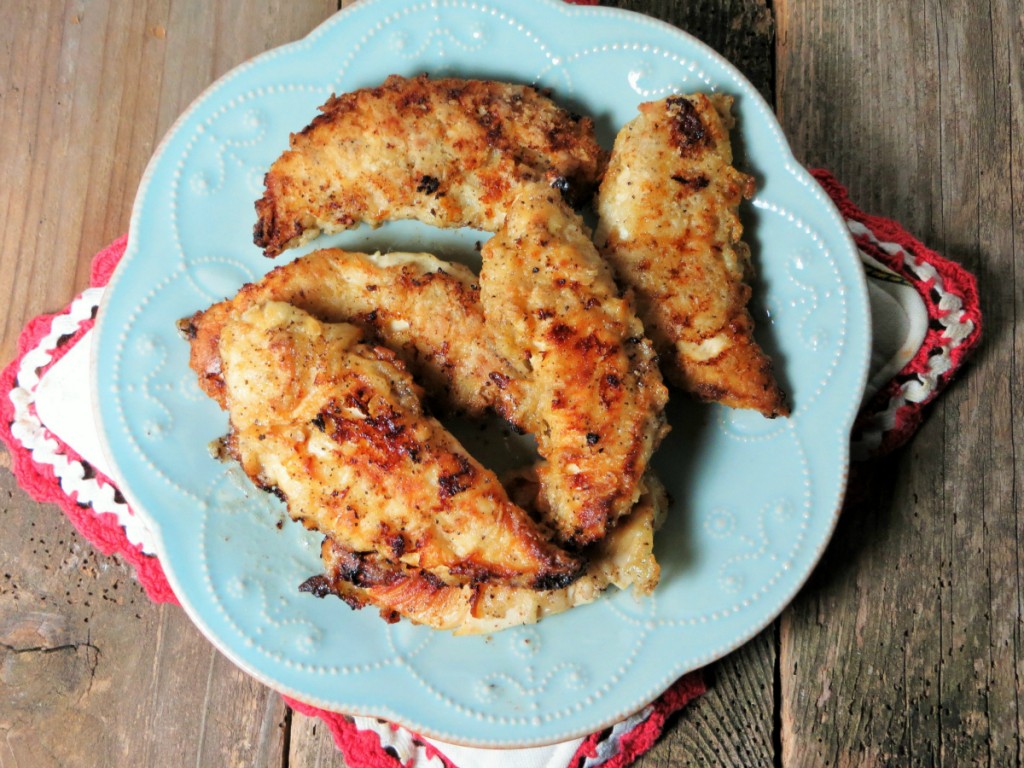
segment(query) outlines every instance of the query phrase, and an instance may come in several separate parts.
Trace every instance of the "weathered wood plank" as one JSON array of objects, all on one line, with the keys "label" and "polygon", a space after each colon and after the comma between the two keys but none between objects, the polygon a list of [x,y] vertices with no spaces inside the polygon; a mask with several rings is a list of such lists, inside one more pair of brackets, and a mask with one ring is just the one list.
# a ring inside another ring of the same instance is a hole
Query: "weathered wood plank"
[{"label": "weathered wood plank", "polygon": [[897,217],[926,242],[978,273],[989,332],[987,343],[961,381],[944,396],[911,446],[880,472],[864,506],[848,512],[814,580],[783,619],[781,650],[784,765],[1019,765],[1021,736],[1021,528],[1024,511],[1019,494],[1021,431],[1012,406],[1020,394],[1022,337],[1019,282],[1024,239],[1021,235],[1021,15],[1011,1],[991,2],[983,13],[971,2],[867,2],[863,3],[776,2],[779,27],[778,91],[780,115],[801,159],[833,168],[865,209]]},{"label": "weathered wood plank", "polygon": [[0,295],[12,298],[2,311],[0,359],[10,359],[23,321],[40,312],[56,309],[87,282],[89,260],[96,251],[125,230],[138,181],[154,147],[173,121],[204,88],[229,68],[269,48],[299,38],[338,8],[336,0],[310,0],[271,7],[249,0],[226,4],[148,0],[144,3],[80,2],[27,2],[19,0],[0,7],[0,47],[5,65],[0,72],[0,134],[5,137],[0,153],[0,285]]},{"label": "weathered wood plank", "polygon": [[291,735],[288,768],[327,768],[331,766],[350,765],[340,755],[329,730],[321,720],[292,712]]},{"label": "weathered wood plank", "polygon": [[[993,50],[994,58],[1010,60],[1009,94],[1006,99],[1012,140],[1009,153],[1011,216],[1011,236],[1014,253],[1012,311],[1008,305],[1003,312],[1012,312],[1012,339],[1008,346],[1010,359],[1009,400],[1011,406],[1024,402],[1024,332],[1020,329],[1024,319],[1024,291],[1020,291],[1020,250],[1024,245],[1024,185],[1021,180],[1024,163],[1024,66],[1021,53],[1024,48],[1024,20],[1018,10],[1016,18],[1008,18],[1003,9],[994,17],[996,26],[1007,35]],[[1021,735],[1024,731],[1024,695],[1020,689],[1024,674],[1024,594],[1019,586],[1024,583],[1024,558],[1020,554],[1022,522],[1021,510],[1024,485],[1024,461],[1019,447],[1024,446],[1024,419],[1020,418],[1019,404],[1010,414],[1010,445],[1001,448],[1010,452],[1013,460],[1012,503],[1016,525],[1011,538],[1017,543],[1017,558],[1010,568],[992,573],[995,580],[1018,584],[1016,599],[1007,601],[995,608],[1003,622],[1013,624],[1003,641],[1006,647],[1002,654],[1011,654],[1012,676],[1018,687],[1013,704],[1015,711],[1004,712],[1000,718],[1000,738],[1004,727],[1015,729],[1018,741],[1016,764],[1021,764]],[[988,285],[996,273],[989,271]],[[1001,657],[1000,666],[1005,670],[1005,661]]]},{"label": "weathered wood plank", "polygon": [[942,760],[951,764],[968,756],[1000,766],[1020,760],[1021,735],[1019,709],[1022,686],[1020,675],[1021,583],[1015,579],[1024,550],[1018,536],[1024,527],[1024,503],[1017,494],[1013,421],[1021,401],[1013,402],[1011,389],[1020,387],[1020,358],[1014,355],[1014,340],[1024,338],[1024,325],[1015,310],[1022,306],[1018,279],[1024,277],[1020,211],[1008,191],[1021,183],[1024,173],[1012,164],[1012,145],[1020,143],[1019,114],[1016,135],[1010,111],[1014,89],[1019,97],[1024,83],[1024,20],[1019,2],[990,3],[988,15],[968,3],[951,3],[940,8],[946,32],[939,41],[939,65],[943,72],[941,164],[943,168],[941,249],[977,272],[991,333],[971,375],[941,413],[946,437],[941,510],[949,521],[943,604],[942,661],[939,671]]},{"label": "weathered wood plank", "polygon": [[1,356],[5,360],[13,354],[15,334],[20,330],[22,320],[48,306],[54,306],[63,301],[74,283],[75,259],[54,260],[49,271],[42,268],[42,260],[20,256],[26,252],[34,254],[38,247],[49,248],[67,232],[60,230],[60,185],[46,183],[48,175],[52,177],[61,153],[48,154],[51,148],[59,149],[69,141],[54,135],[54,126],[68,123],[67,75],[61,39],[65,24],[58,3],[33,4],[24,2],[4,5],[0,27],[0,42],[5,58],[0,76],[0,131],[5,138],[0,169],[0,284],[0,295],[11,298],[3,308]]},{"label": "weathered wood plank", "polygon": [[667,727],[665,736],[651,750],[636,762],[637,768],[676,768],[704,766],[743,766],[747,768],[770,768],[775,765],[773,735],[775,632],[772,626],[732,654],[705,671],[709,689],[707,693],[684,709]]},{"label": "weathered wood plank", "polygon": [[33,504],[15,484],[8,470],[0,470],[0,589],[0,745],[0,764],[81,766],[135,764],[151,766],[179,766],[185,761],[202,765],[278,765],[282,751],[284,708],[279,698],[234,668],[203,640],[178,607],[152,606],[122,561],[97,555],[53,506]]}]

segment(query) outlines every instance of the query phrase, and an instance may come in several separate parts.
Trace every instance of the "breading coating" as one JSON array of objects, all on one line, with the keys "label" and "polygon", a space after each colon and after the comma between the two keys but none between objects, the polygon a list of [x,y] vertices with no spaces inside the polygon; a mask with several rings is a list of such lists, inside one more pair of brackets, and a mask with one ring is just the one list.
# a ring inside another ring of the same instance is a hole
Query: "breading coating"
[{"label": "breading coating", "polygon": [[291,136],[290,145],[265,176],[265,194],[256,204],[258,218],[253,239],[271,257],[324,233],[334,233],[365,223],[376,226],[388,220],[413,219],[441,227],[470,226],[488,231],[499,229],[511,200],[523,184],[540,181],[560,189],[574,202],[588,199],[599,178],[606,155],[595,140],[592,120],[569,113],[533,87],[479,80],[407,78],[392,75],[380,86],[331,97],[308,127]]},{"label": "breading coating", "polygon": [[246,285],[233,297],[192,316],[181,325],[191,339],[191,364],[205,393],[223,404],[223,381],[218,346],[223,324],[252,305],[268,301],[285,301],[327,323],[350,322],[394,351],[434,398],[449,410],[477,417],[491,410],[515,423],[518,404],[523,397],[512,366],[488,343],[477,278],[464,266],[445,262],[429,254],[397,253],[372,255],[329,249],[314,252],[272,270],[257,282]]},{"label": "breading coating", "polygon": [[753,338],[753,322],[748,310],[750,261],[737,211],[741,200],[753,195],[753,179],[734,169],[728,130],[732,125],[730,96],[694,94],[640,105],[640,115],[619,132],[596,201],[599,219],[595,240],[615,270],[620,281],[634,290],[643,321],[662,358],[668,379],[702,399],[740,408],[756,409],[769,418],[790,413],[785,397],[773,375],[771,362]]},{"label": "breading coating", "polygon": [[612,584],[621,589],[632,588],[637,595],[650,595],[658,582],[660,568],[653,555],[654,532],[664,519],[668,503],[664,489],[653,475],[647,475],[643,485],[643,492],[635,508],[610,531],[607,537],[587,551],[589,563],[583,575],[569,586],[556,590],[542,591],[520,588],[496,582],[459,586],[446,585],[408,568],[378,569],[367,579],[353,579],[352,574],[360,572],[358,558],[329,538],[324,540],[321,551],[326,575],[311,577],[301,588],[320,597],[337,595],[355,609],[370,605],[377,607],[385,619],[392,622],[404,617],[416,623],[451,631],[457,635],[488,633],[519,625],[535,623],[541,619],[593,601]]},{"label": "breading coating", "polygon": [[270,302],[255,305],[229,320],[220,333],[219,347],[226,403],[232,428],[227,447],[253,482],[285,499],[291,518],[325,534],[361,559],[368,574],[379,568],[412,567],[437,584],[466,585],[497,580],[507,585],[538,590],[564,587],[581,575],[582,561],[551,544],[523,510],[511,502],[495,475],[474,460],[448,431],[422,411],[421,391],[395,355],[385,348],[362,343],[359,329],[349,324],[325,324],[286,303]]},{"label": "breading coating", "polygon": [[480,278],[486,322],[501,354],[515,366],[526,397],[517,411],[525,428],[537,437],[538,451],[546,462],[538,468],[543,498],[560,540],[579,547],[601,539],[616,519],[630,511],[640,495],[640,484],[652,453],[668,430],[663,413],[667,397],[655,355],[629,298],[620,295],[611,270],[596,250],[584,222],[552,191],[534,184],[517,197],[509,209],[504,227],[483,246],[483,266]]}]

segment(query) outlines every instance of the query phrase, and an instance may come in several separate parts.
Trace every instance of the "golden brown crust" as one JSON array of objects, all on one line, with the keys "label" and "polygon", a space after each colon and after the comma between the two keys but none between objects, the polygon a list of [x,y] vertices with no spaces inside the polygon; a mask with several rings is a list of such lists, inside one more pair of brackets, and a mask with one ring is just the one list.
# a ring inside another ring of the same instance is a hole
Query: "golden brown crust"
[{"label": "golden brown crust", "polygon": [[452,631],[460,635],[493,632],[513,626],[533,623],[543,618],[595,600],[607,587],[632,588],[637,595],[649,595],[657,584],[661,570],[653,554],[654,532],[663,520],[668,502],[663,487],[653,475],[647,475],[640,499],[634,509],[598,544],[587,550],[588,565],[583,575],[570,585],[552,590],[524,589],[497,582],[458,586],[444,584],[429,575],[403,567],[374,567],[327,537],[320,550],[326,573],[307,580],[301,588],[320,597],[334,594],[354,608],[373,606],[379,609],[382,617],[391,623],[403,617],[415,623]]},{"label": "golden brown crust", "polygon": [[640,105],[640,115],[620,131],[596,201],[600,220],[595,238],[621,280],[636,292],[640,313],[662,359],[669,379],[702,399],[740,408],[752,408],[770,417],[789,414],[787,401],[772,372],[772,363],[753,339],[753,322],[748,310],[750,261],[737,211],[741,200],[753,195],[753,179],[734,169],[729,135],[731,98],[694,94]]},{"label": "golden brown crust", "polygon": [[218,348],[220,332],[227,320],[255,304],[271,300],[287,302],[325,322],[348,322],[359,326],[369,338],[376,339],[393,349],[434,398],[451,410],[476,416],[492,409],[510,421],[516,421],[516,405],[523,397],[512,366],[488,344],[477,279],[467,268],[424,254],[369,255],[332,249],[314,252],[272,270],[259,281],[243,287],[236,296],[197,313],[183,323],[191,340],[191,364],[205,392],[223,405],[223,386]]},{"label": "golden brown crust", "polygon": [[533,87],[486,81],[391,76],[380,86],[331,97],[310,125],[291,137],[290,148],[273,165],[265,178],[265,194],[256,204],[258,218],[253,240],[270,257],[323,233],[339,232],[365,222],[375,226],[385,221],[411,218],[442,227],[470,226],[493,232],[500,226],[510,201],[523,183],[540,181],[557,187],[573,200],[587,200],[599,177],[606,156],[594,137],[592,120],[570,114]]},{"label": "golden brown crust", "polygon": [[522,424],[537,437],[539,453],[546,461],[539,469],[542,495],[560,540],[579,547],[601,539],[610,525],[634,506],[649,459],[667,430],[663,412],[667,396],[650,342],[646,338],[631,301],[619,295],[611,270],[598,253],[582,220],[552,191],[536,186],[528,188],[511,204],[504,227],[483,247],[482,285],[484,314],[499,351],[517,368],[527,397],[518,408]]},{"label": "golden brown crust", "polygon": [[436,420],[423,413],[420,389],[390,349],[361,343],[361,331],[350,324],[325,324],[286,303],[269,302],[255,305],[232,317],[221,331],[219,348],[226,404],[231,422],[229,450],[255,484],[286,499],[291,517],[312,529],[322,531],[349,551],[361,554],[380,568],[401,565],[415,568],[442,583],[460,585],[496,580],[519,587],[546,588],[568,584],[580,574],[582,562],[548,542],[526,513],[511,502],[494,474],[480,465]]}]

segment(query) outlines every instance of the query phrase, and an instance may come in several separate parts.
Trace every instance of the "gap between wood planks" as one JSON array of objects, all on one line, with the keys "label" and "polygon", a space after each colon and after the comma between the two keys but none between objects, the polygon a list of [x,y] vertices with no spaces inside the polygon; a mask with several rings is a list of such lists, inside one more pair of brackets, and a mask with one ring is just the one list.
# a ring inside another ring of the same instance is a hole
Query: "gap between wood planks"
[{"label": "gap between wood planks", "polygon": [[[283,726],[282,747],[281,768],[289,768],[290,761],[292,721],[294,713],[290,707],[285,707],[285,711],[283,721]],[[339,8],[342,1],[339,0]]]},{"label": "gap between wood planks", "polygon": [[[782,619],[781,615],[773,621],[773,640],[775,651],[772,680],[772,721],[771,744],[773,765],[777,768],[783,768],[783,732],[782,711],[783,707],[782,684]],[[771,38],[772,54],[769,61],[768,86],[772,106],[777,112],[778,106],[777,74],[778,68],[778,34],[779,26],[775,3],[784,4],[787,0],[764,0],[764,4],[771,21]]]}]

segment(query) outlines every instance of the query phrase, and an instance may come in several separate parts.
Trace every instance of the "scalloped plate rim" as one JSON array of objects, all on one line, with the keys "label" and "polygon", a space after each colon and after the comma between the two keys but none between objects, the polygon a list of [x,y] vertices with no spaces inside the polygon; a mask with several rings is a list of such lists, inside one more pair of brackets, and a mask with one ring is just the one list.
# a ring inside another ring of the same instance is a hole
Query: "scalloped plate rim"
[{"label": "scalloped plate rim", "polygon": [[[644,707],[685,673],[721,657],[743,645],[774,620],[806,582],[831,539],[839,515],[849,475],[849,445],[844,445],[837,493],[825,535],[815,546],[810,565],[793,589],[768,610],[769,617],[738,636],[705,659],[685,669],[666,672],[656,683],[647,686],[649,694],[586,726],[533,739],[484,739],[413,721],[387,706],[353,704],[342,707],[346,713],[381,717],[398,722],[418,732],[454,743],[470,746],[508,748],[542,746],[582,736],[608,726]],[[166,149],[178,132],[218,91],[246,71],[271,58],[289,54],[315,43],[333,26],[348,16],[364,12],[388,0],[365,0],[331,15],[301,39],[266,51],[233,68],[203,90],[175,120],[158,145],[144,171],[130,219],[129,237],[124,256],[108,285],[96,320],[97,338],[102,335],[108,304],[105,297],[114,295],[127,266],[141,251],[137,233],[152,179]],[[817,183],[797,161],[768,103],[731,63],[704,43],[666,22],[627,10],[597,6],[573,6],[557,0],[533,0],[565,15],[618,17],[658,28],[684,39],[690,47],[730,72],[741,87],[745,86],[744,97],[753,99],[768,118],[765,123],[786,153],[788,172],[801,184],[809,188]],[[251,676],[285,695],[329,710],[337,708],[334,703],[307,694],[271,677],[234,652],[230,645],[208,626],[201,612],[189,601],[173,568],[165,565],[165,572],[185,611],[216,648]],[[171,562],[159,523],[135,497],[130,483],[126,482],[104,428],[100,429],[100,442],[106,458],[133,510],[147,522],[154,535],[154,545],[163,564]],[[825,208],[842,234],[851,255],[856,247],[837,209],[825,195],[812,193]],[[849,434],[859,403],[857,399],[837,422],[841,433]],[[867,374],[868,334],[862,346],[861,381],[853,387],[862,392]],[[93,386],[93,409],[101,426],[103,407],[99,386]],[[98,380],[99,342],[92,347],[93,379]],[[863,275],[852,274],[856,291],[866,297]],[[510,0],[480,4],[498,6]]]}]

